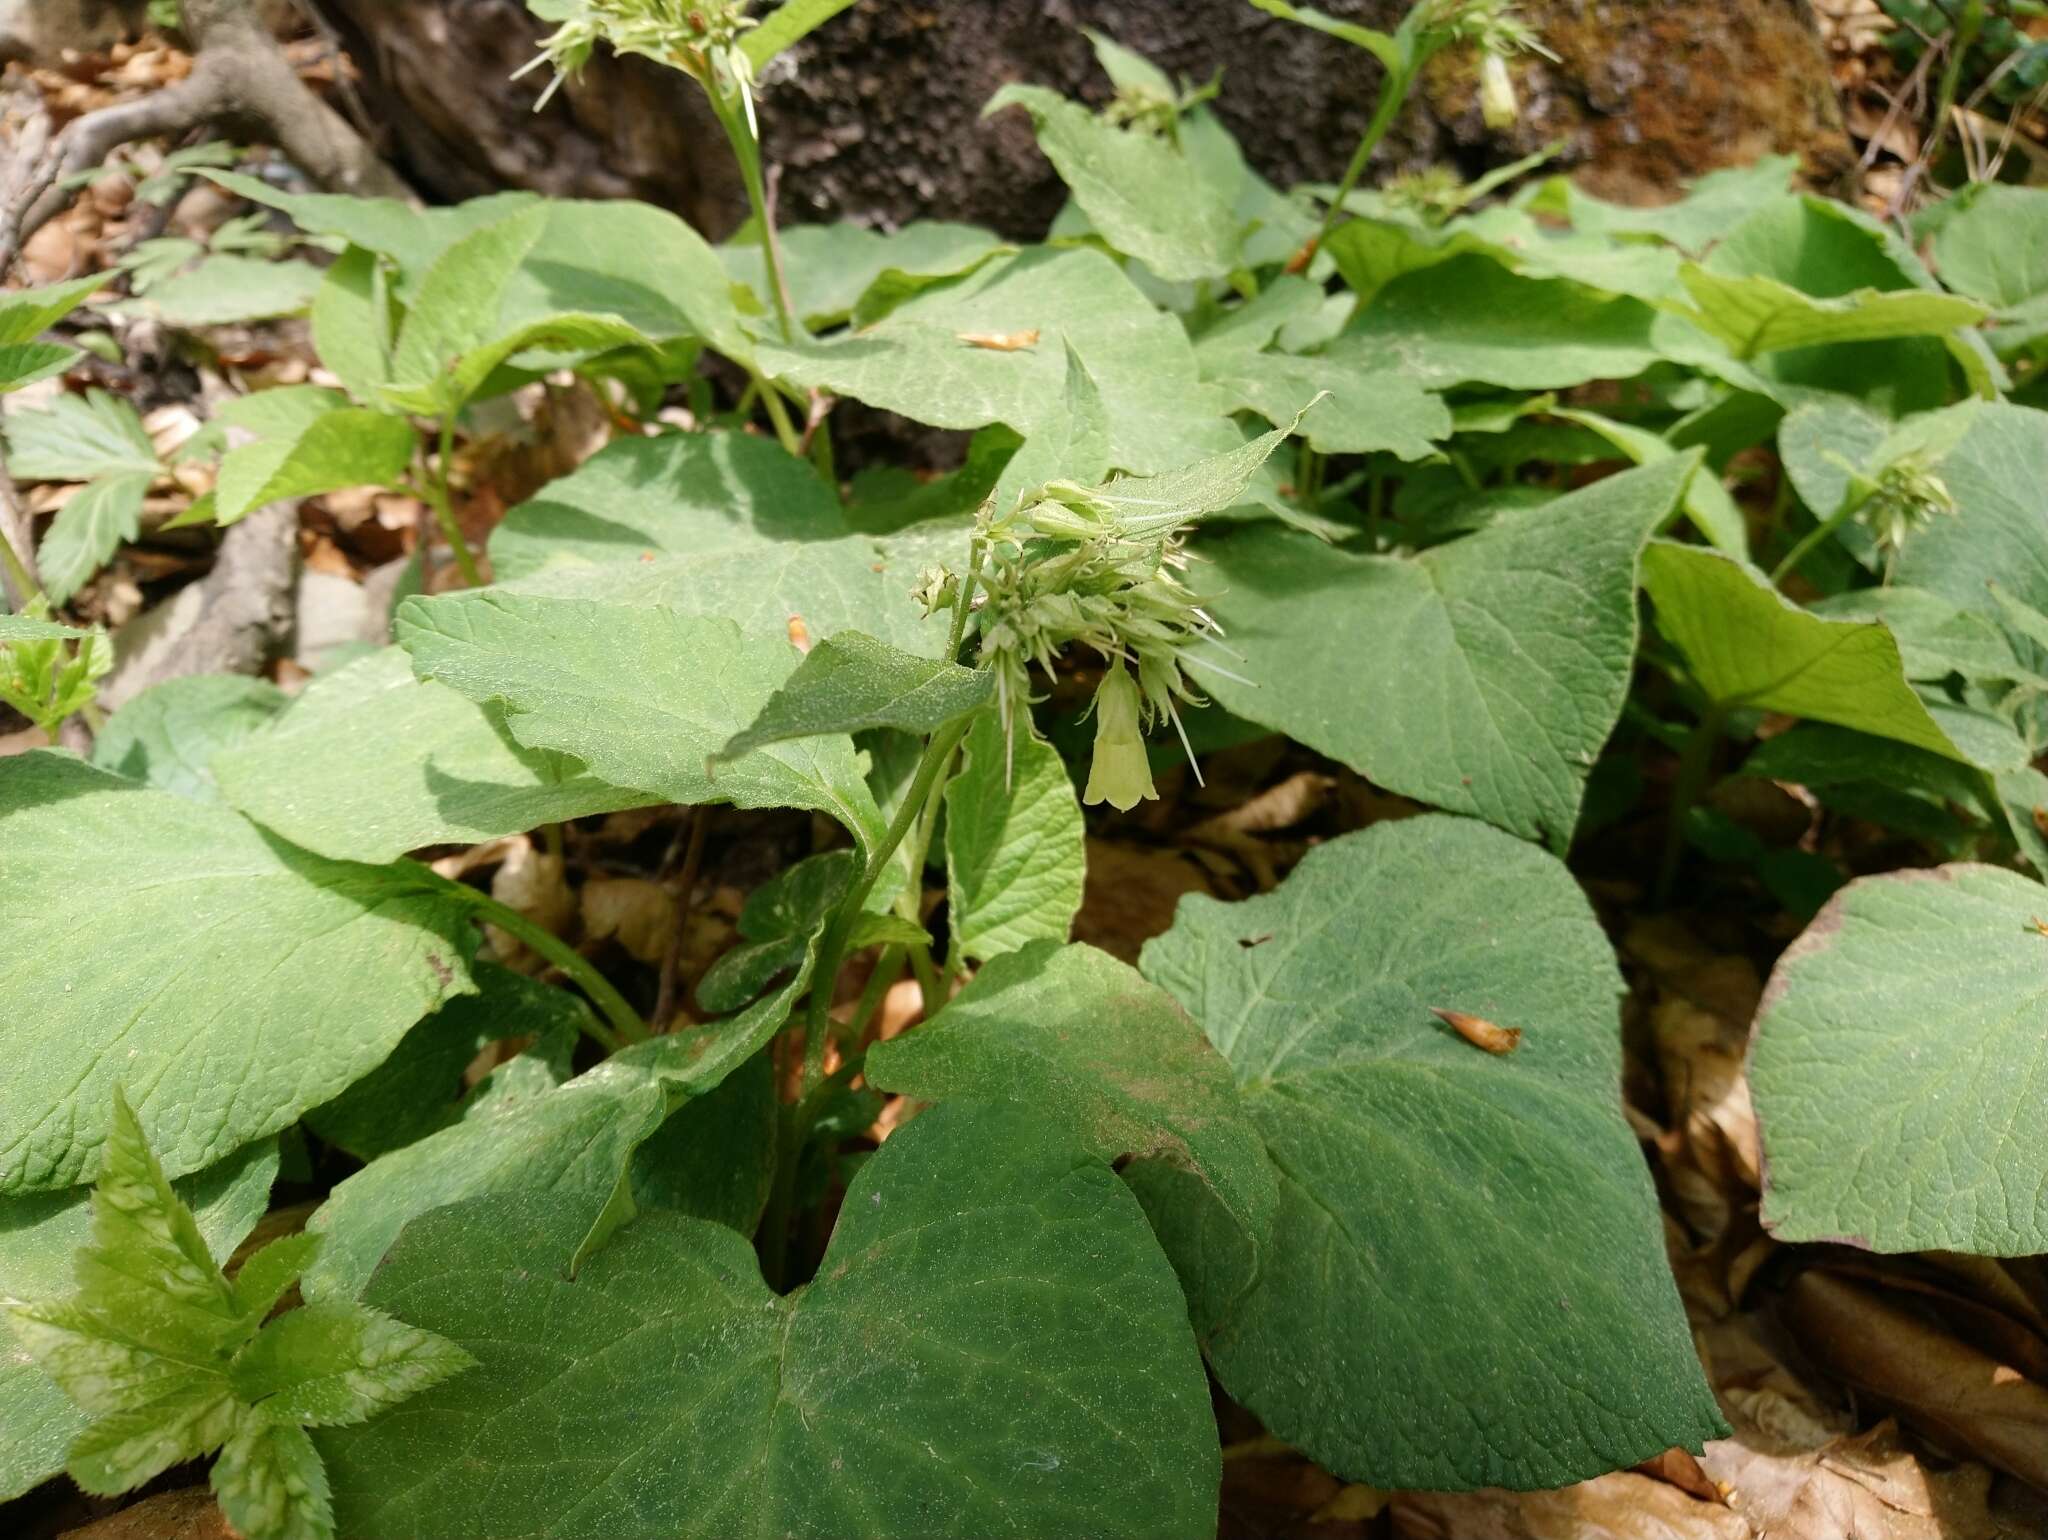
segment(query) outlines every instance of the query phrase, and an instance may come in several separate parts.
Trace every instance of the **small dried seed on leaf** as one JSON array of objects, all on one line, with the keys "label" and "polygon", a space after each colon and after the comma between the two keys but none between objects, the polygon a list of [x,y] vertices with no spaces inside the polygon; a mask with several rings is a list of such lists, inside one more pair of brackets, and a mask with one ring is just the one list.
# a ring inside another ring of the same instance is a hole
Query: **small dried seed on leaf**
[{"label": "small dried seed on leaf", "polygon": [[1012,333],[958,333],[959,340],[970,346],[993,351],[1010,352],[1027,350],[1037,346],[1042,332],[1035,328]]},{"label": "small dried seed on leaf", "polygon": [[1519,1028],[1504,1028],[1484,1018],[1445,1008],[1430,1007],[1431,1011],[1469,1043],[1491,1054],[1503,1055],[1515,1051],[1521,1037]]}]

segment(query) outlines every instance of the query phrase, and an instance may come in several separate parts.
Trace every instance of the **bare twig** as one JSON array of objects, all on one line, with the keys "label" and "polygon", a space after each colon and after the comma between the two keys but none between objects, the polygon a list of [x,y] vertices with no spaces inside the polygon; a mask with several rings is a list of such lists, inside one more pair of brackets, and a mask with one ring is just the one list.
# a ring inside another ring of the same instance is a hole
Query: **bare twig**
[{"label": "bare twig", "polygon": [[1892,130],[1905,109],[1907,102],[1917,92],[1923,92],[1931,63],[1938,53],[1931,48],[1923,52],[1907,79],[1896,92],[1888,93],[1888,108],[1876,131],[1869,137],[1859,163],[1859,171],[1867,172],[1872,168]]},{"label": "bare twig", "polygon": [[827,392],[812,387],[810,391],[805,424],[800,437],[800,454],[809,455],[816,435],[836,404],[837,398]]},{"label": "bare twig", "polygon": [[4,268],[31,236],[69,203],[74,193],[69,180],[95,168],[119,146],[141,139],[179,134],[214,115],[215,93],[210,79],[200,68],[187,79],[135,101],[121,103],[86,114],[67,127],[34,162],[26,162],[24,174],[0,220],[0,268]]},{"label": "bare twig", "polygon": [[1997,150],[1987,168],[1986,180],[1995,180],[2000,176],[2007,158],[2016,144],[2021,144],[2019,130],[2021,121],[2039,111],[2048,100],[2048,84],[2044,84],[2030,98],[2015,104],[2004,125]]}]

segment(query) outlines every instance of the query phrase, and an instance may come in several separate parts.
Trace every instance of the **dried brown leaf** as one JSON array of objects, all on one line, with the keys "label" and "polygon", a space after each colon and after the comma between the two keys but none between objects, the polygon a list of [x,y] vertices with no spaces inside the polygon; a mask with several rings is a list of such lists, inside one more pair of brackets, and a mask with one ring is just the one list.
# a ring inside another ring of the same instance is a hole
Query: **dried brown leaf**
[{"label": "dried brown leaf", "polygon": [[1633,1468],[1636,1472],[1663,1481],[1705,1501],[1720,1504],[1722,1495],[1717,1485],[1708,1477],[1695,1456],[1683,1448],[1675,1447]]},{"label": "dried brown leaf", "polygon": [[[1830,1385],[1826,1401],[1788,1367],[1765,1337],[1776,1329],[1768,1318],[1754,1311],[1709,1324],[1697,1332],[1702,1358],[1734,1435],[1708,1444],[1699,1464],[1729,1502],[1765,1540],[1841,1540],[1847,1536],[1892,1540],[1983,1540],[1998,1533],[1986,1511],[1992,1473],[1979,1464],[1935,1470],[1904,1442],[1892,1421],[1863,1430],[1835,1403],[1840,1392]],[[1811,1356],[1807,1334],[1794,1325],[1803,1361]]]},{"label": "dried brown leaf", "polygon": [[1749,1524],[1725,1506],[1699,1499],[1662,1480],[1631,1472],[1617,1472],[1577,1485],[1549,1491],[1516,1493],[1489,1489],[1467,1493],[1401,1493],[1392,1501],[1392,1533],[1400,1540],[1755,1540]]},{"label": "dried brown leaf", "polygon": [[593,940],[614,938],[628,954],[648,965],[659,965],[678,923],[677,899],[659,882],[637,877],[612,878],[598,877],[586,881],[581,891],[581,913],[585,935]]},{"label": "dried brown leaf", "polygon": [[1235,808],[1199,823],[1188,832],[1191,839],[1218,839],[1232,836],[1279,832],[1293,827],[1320,812],[1338,783],[1334,776],[1303,770],[1254,795]]},{"label": "dried brown leaf", "polygon": [[1089,839],[1083,905],[1075,920],[1074,937],[1134,964],[1143,942],[1171,927],[1177,902],[1187,893],[1211,891],[1196,864],[1177,854],[1113,841]]},{"label": "dried brown leaf", "polygon": [[1901,1441],[1896,1424],[1888,1419],[1864,1433],[1835,1439],[1817,1449],[1801,1449],[1738,1437],[1709,1444],[1704,1460],[1707,1470],[1728,1487],[1728,1502],[1766,1540],[1842,1540],[1867,1536],[1874,1540],[1992,1540],[1999,1532],[1987,1509],[1992,1474],[1979,1464],[1946,1471],[1931,1470]]},{"label": "dried brown leaf", "polygon": [[18,731],[0,734],[0,758],[26,753],[49,746],[50,740],[40,728],[28,727]]},{"label": "dried brown leaf", "polygon": [[[506,845],[504,860],[492,876],[491,896],[558,936],[568,931],[577,916],[577,901],[566,880],[563,858],[535,847],[531,840],[521,836]],[[525,946],[494,927],[485,927],[494,950],[507,966],[530,971],[538,962]]]},{"label": "dried brown leaf", "polygon": [[1663,1129],[1653,1140],[1670,1205],[1687,1232],[1673,1241],[1672,1256],[1682,1293],[1695,1312],[1708,1320],[1733,1311],[1755,1269],[1772,1251],[1756,1219],[1761,1158],[1757,1123],[1743,1069],[1750,1024],[1762,989],[1757,969],[1749,957],[1721,952],[1697,935],[1680,915],[1664,915],[1632,924],[1623,942],[1626,955],[1647,974],[1636,986],[1656,1070],[1655,1089],[1638,1084],[1634,1094],[1650,1108],[1661,1090]]},{"label": "dried brown leaf", "polygon": [[236,1536],[209,1489],[199,1486],[154,1494],[81,1528],[66,1531],[61,1540],[236,1540]]},{"label": "dried brown leaf", "polygon": [[1916,1429],[1945,1448],[1986,1461],[2038,1487],[2048,1488],[2048,1388],[1902,1306],[1894,1297],[1819,1269],[1803,1273],[1787,1290],[1782,1308],[1788,1329],[1795,1333],[1804,1352],[1831,1375],[1896,1411]]}]

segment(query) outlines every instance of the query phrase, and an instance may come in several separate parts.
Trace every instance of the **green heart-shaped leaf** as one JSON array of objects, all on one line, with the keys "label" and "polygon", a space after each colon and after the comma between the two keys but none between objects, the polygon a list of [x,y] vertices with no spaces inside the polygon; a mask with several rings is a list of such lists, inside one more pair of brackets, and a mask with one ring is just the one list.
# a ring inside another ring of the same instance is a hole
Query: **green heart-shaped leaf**
[{"label": "green heart-shaped leaf", "polygon": [[480,1202],[439,1210],[410,1226],[372,1283],[370,1301],[468,1348],[480,1362],[454,1393],[429,1392],[363,1429],[322,1432],[341,1530],[397,1539],[485,1534],[739,1536],[1196,1536],[1214,1533],[1219,1468],[1212,1414],[1178,1288],[1138,1209],[1107,1167],[1024,1113],[944,1107],[902,1128],[855,1177],[816,1281],[780,1299],[762,1281],[750,1246],[734,1232],[704,1222],[651,1214],[624,1227],[569,1280],[563,1270],[584,1218],[551,1205]]},{"label": "green heart-shaped leaf", "polygon": [[2040,930],[2048,889],[2013,872],[1964,864],[1862,879],[1842,890],[1779,960],[1759,1010],[1750,1070],[1765,1154],[1764,1222],[1787,1241],[1836,1240],[1879,1251],[1940,1250],[2011,1256],[2048,1250],[2048,984],[2048,935]]},{"label": "green heart-shaped leaf", "polygon": [[[1198,1332],[1222,1384],[1280,1437],[1341,1475],[1377,1486],[1443,1489],[1562,1486],[1722,1432],[1664,1255],[1657,1199],[1620,1102],[1619,976],[1600,926],[1564,866],[1537,849],[1473,822],[1433,816],[1388,824],[1314,848],[1277,891],[1236,905],[1187,897],[1170,932],[1146,945],[1143,970],[1180,1000],[1235,1070],[1239,1103],[1262,1135],[1281,1180],[1278,1219],[1265,1249],[1247,1244],[1200,1182],[1157,1162],[1133,1167],[1133,1178],[1186,1285]],[[1437,1018],[1445,1009],[1522,1034],[1510,1053],[1483,1052]]]}]

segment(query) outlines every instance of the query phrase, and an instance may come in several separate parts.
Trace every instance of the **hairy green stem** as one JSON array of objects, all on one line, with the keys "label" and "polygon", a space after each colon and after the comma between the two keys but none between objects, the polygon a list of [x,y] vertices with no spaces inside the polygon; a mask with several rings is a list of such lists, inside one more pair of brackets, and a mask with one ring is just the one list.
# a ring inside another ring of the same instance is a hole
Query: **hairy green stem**
[{"label": "hairy green stem", "polygon": [[443,417],[439,427],[437,465],[432,476],[422,478],[422,490],[434,512],[444,538],[449,544],[465,585],[472,588],[482,586],[483,580],[478,564],[461,531],[454,514],[449,488],[452,451],[453,417]]},{"label": "hairy green stem", "polygon": [[888,991],[900,977],[905,967],[907,952],[901,944],[887,946],[879,957],[845,1030],[844,1038],[850,1049],[857,1044],[878,1010]]},{"label": "hairy green stem", "polygon": [[37,598],[41,597],[42,592],[4,531],[0,531],[0,561],[4,561],[5,571],[20,597],[17,609],[24,609]]},{"label": "hairy green stem", "polygon": [[611,1026],[585,1021],[585,1031],[609,1050],[647,1040],[653,1035],[635,1010],[593,964],[562,939],[524,915],[479,890],[460,884],[449,884],[481,919],[496,925],[525,944],[577,982]]},{"label": "hairy green stem", "polygon": [[974,596],[984,563],[987,549],[985,539],[978,533],[971,538],[969,568],[956,597],[946,657],[949,661],[957,662]]},{"label": "hairy green stem", "polygon": [[[808,1097],[796,1105],[782,1106],[776,1138],[776,1163],[768,1201],[764,1209],[759,1235],[761,1264],[764,1277],[779,1292],[787,1287],[787,1261],[797,1168],[808,1128],[803,1119],[810,1106]],[[779,1049],[772,1063],[776,1084],[781,1085],[783,1068]]]},{"label": "hairy green stem", "polygon": [[[944,787],[950,778],[956,747],[932,785],[910,849],[910,881],[899,904],[899,914],[915,923],[921,923],[921,877],[927,862],[943,800]],[[943,957],[935,964],[928,944],[918,944],[910,949],[910,961],[919,983],[925,1020],[931,1018],[949,999],[950,961]]]},{"label": "hairy green stem", "polygon": [[743,100],[726,100],[714,86],[705,92],[738,162],[768,274],[772,299],[785,341],[794,341],[800,330],[789,294],[763,174],[758,140],[748,118]]},{"label": "hairy green stem", "polygon": [[[816,956],[805,1014],[805,1051],[797,1103],[783,1108],[775,1178],[759,1235],[764,1275],[777,1287],[785,1285],[797,1167],[818,1105],[836,979],[851,931],[877,879],[908,836],[919,835],[913,880],[921,873],[932,830],[927,818],[954,754],[970,727],[971,717],[942,726],[928,742],[910,784],[881,842],[866,856],[861,873],[827,924]],[[882,956],[855,1011],[848,1043],[858,1039],[902,965],[907,949],[893,946]],[[986,546],[978,534],[972,541],[969,569],[957,597],[946,657],[957,658],[963,642],[967,616],[984,561]]]},{"label": "hairy green stem", "polygon": [[929,1020],[944,1004],[948,996],[948,964],[943,957],[935,960],[929,946],[911,949],[910,958],[913,973],[918,983],[922,1005],[921,1019]]},{"label": "hairy green stem", "polygon": [[1416,72],[1389,70],[1373,116],[1357,147],[1319,228],[1308,249],[1312,252],[1321,249],[1344,211],[1348,199],[1360,180],[1372,155],[1398,115],[1413,84]]},{"label": "hairy green stem", "polygon": [[831,1094],[860,1074],[865,1055],[855,1050],[830,1077],[820,1081],[795,1104],[784,1108],[778,1135],[776,1165],[758,1236],[763,1277],[780,1292],[789,1288],[789,1255],[797,1176],[804,1150]]},{"label": "hairy green stem", "polygon": [[821,1078],[834,984],[852,928],[877,880],[903,841],[921,819],[926,803],[968,729],[970,719],[964,716],[940,728],[930,740],[903,801],[882,840],[866,858],[861,874],[829,921],[820,944],[807,1007],[805,1061],[801,1089],[806,1095]]},{"label": "hairy green stem", "polygon": [[809,455],[821,479],[833,495],[835,501],[841,500],[841,495],[829,417],[819,417],[810,431]]},{"label": "hairy green stem", "polygon": [[786,451],[795,457],[802,457],[804,453],[801,435],[797,430],[777,387],[763,375],[750,369],[753,381],[779,442]]},{"label": "hairy green stem", "polygon": [[1703,792],[1725,724],[1726,708],[1710,703],[1683,747],[1669,810],[1664,846],[1655,892],[1657,905],[1661,908],[1669,903],[1683,856],[1685,819]]},{"label": "hairy green stem", "polygon": [[1771,571],[1770,581],[1774,588],[1794,573],[1802,562],[1851,518],[1862,505],[1862,499],[1845,499],[1841,507],[1799,540]]},{"label": "hairy green stem", "polygon": [[[32,525],[16,499],[16,491],[6,459],[4,446],[0,446],[0,568],[4,568],[11,594],[13,608],[19,613],[43,594],[34,562]],[[22,541],[21,550],[16,548],[16,540]]]}]

